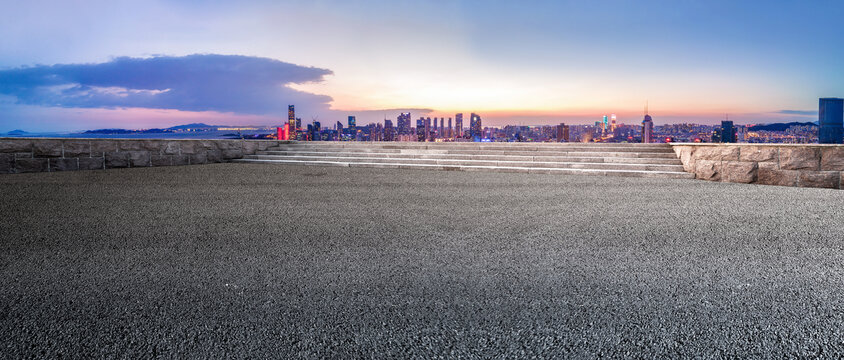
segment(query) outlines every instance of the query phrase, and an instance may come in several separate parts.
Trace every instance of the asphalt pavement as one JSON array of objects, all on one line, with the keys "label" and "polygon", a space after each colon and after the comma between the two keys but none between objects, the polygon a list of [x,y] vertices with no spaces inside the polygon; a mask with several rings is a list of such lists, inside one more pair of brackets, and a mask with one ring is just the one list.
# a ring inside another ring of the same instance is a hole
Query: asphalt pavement
[{"label": "asphalt pavement", "polygon": [[260,164],[214,164],[193,166],[6,175],[0,177],[0,357],[143,358],[153,357],[202,358],[521,358],[844,357],[844,191],[662,179],[297,166]]}]

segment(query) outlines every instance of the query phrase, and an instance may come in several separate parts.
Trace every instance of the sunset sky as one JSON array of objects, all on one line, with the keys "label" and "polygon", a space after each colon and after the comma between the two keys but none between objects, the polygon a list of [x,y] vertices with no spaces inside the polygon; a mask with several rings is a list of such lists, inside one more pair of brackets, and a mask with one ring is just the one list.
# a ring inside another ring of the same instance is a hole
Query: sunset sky
[{"label": "sunset sky", "polygon": [[727,113],[738,123],[817,121],[818,97],[844,97],[844,2],[840,1],[390,1],[34,1],[4,1],[0,31],[0,130],[62,131],[112,127],[133,128],[164,127],[187,123],[274,125],[286,118],[286,104],[296,104],[297,114],[307,124],[314,116],[327,125],[356,114],[359,125],[394,117],[405,108],[417,116],[454,116],[454,112],[477,112],[491,125],[513,124],[592,123],[604,114],[617,113],[620,123],[639,123],[646,100],[657,124],[681,122],[716,123]]}]

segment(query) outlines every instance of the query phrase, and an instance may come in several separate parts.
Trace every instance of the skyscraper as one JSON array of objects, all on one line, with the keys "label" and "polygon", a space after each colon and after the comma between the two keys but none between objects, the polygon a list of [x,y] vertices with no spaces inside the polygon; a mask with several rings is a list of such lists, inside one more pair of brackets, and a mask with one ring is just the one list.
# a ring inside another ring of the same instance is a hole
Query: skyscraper
[{"label": "skyscraper", "polygon": [[568,142],[569,140],[569,127],[563,123],[560,123],[556,128],[556,140],[559,142]]},{"label": "skyscraper", "polygon": [[448,122],[448,131],[446,135],[449,138],[453,138],[453,136],[452,119],[453,118],[449,117]]},{"label": "skyscraper", "polygon": [[733,122],[725,120],[721,122],[720,137],[720,142],[725,143],[736,143],[736,129],[733,125]]},{"label": "skyscraper", "polygon": [[434,137],[432,135],[431,122],[431,118],[429,117],[428,116],[425,120],[425,132],[426,140],[430,140]]},{"label": "skyscraper", "polygon": [[611,114],[611,118],[610,129],[611,132],[615,133],[616,127],[617,127],[616,122],[616,114]]},{"label": "skyscraper", "polygon": [[463,114],[458,112],[455,116],[455,137],[462,137],[463,135]]},{"label": "skyscraper", "polygon": [[603,115],[602,122],[602,132],[605,134],[607,132],[608,128],[608,117],[607,115]]},{"label": "skyscraper", "polygon": [[294,105],[289,105],[288,108],[288,123],[290,127],[291,132],[295,131],[296,129],[296,123]]},{"label": "skyscraper", "polygon": [[819,98],[819,143],[824,144],[840,144],[844,143],[844,99],[838,98]]},{"label": "skyscraper", "polygon": [[439,133],[439,137],[442,138],[447,137],[447,134],[445,130],[444,123],[445,118],[443,117],[441,118],[440,119],[440,125],[439,129],[440,129]]},{"label": "skyscraper", "polygon": [[644,118],[642,122],[642,143],[653,143],[653,124],[652,117],[648,113],[648,107],[646,103],[645,109],[645,113]]},{"label": "skyscraper", "polygon": [[394,141],[394,130],[392,121],[390,120],[385,119],[384,122],[383,135],[384,133],[383,140],[386,141]]},{"label": "skyscraper", "polygon": [[425,122],[424,118],[420,117],[416,122],[416,129],[417,141],[420,142],[424,142],[426,139],[426,129]]},{"label": "skyscraper", "polygon": [[339,141],[341,141],[343,137],[343,126],[341,122],[337,120],[336,125],[336,130],[337,134],[336,134],[338,142]]},{"label": "skyscraper", "polygon": [[470,136],[474,138],[483,138],[483,133],[482,122],[480,116],[474,113],[471,113],[470,118]]},{"label": "skyscraper", "polygon": [[411,135],[411,115],[408,111],[408,113],[402,113],[398,116],[397,121],[397,133],[400,135]]}]

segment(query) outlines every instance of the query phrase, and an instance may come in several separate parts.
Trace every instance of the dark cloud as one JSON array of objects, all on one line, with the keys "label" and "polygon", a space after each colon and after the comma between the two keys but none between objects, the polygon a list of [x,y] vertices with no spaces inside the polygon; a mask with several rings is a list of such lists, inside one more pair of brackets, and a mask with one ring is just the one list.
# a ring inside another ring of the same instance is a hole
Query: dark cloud
[{"label": "dark cloud", "polygon": [[327,109],[332,97],[303,92],[291,88],[286,85],[323,81],[325,75],[333,74],[330,70],[296,65],[266,58],[231,55],[192,55],[181,57],[160,56],[148,58],[120,57],[108,62],[96,64],[64,64],[48,66],[41,65],[0,71],[0,94],[15,96],[17,104],[79,108],[102,108],[135,107],[192,111],[213,111],[252,114],[286,114],[288,104],[295,104],[299,107],[317,110]]},{"label": "dark cloud", "polygon": [[781,110],[779,111],[775,112],[779,114],[790,115],[797,115],[810,116],[814,116],[818,115],[818,111],[816,110]]}]

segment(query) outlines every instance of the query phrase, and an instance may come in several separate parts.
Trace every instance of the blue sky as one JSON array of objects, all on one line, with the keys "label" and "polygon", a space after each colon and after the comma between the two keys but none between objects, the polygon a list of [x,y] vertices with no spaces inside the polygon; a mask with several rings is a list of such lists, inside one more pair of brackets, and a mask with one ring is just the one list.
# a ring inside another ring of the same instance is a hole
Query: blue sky
[{"label": "blue sky", "polygon": [[[818,97],[844,96],[844,1],[645,1],[284,1],[280,2],[58,1],[5,2],[0,29],[0,130],[74,130],[101,127],[137,127],[168,126],[196,120],[234,124],[274,124],[286,117],[285,105],[294,102],[303,120],[316,116],[330,123],[357,114],[360,123],[395,117],[400,109],[413,109],[414,115],[451,116],[456,112],[479,112],[489,124],[590,123],[606,113],[617,113],[621,122],[639,122],[643,103],[648,100],[656,122],[715,123],[727,113],[737,122],[814,121]],[[208,70],[196,79],[178,69],[202,62]],[[246,63],[288,69],[265,77],[266,69]],[[139,67],[147,71],[138,79]]]}]

